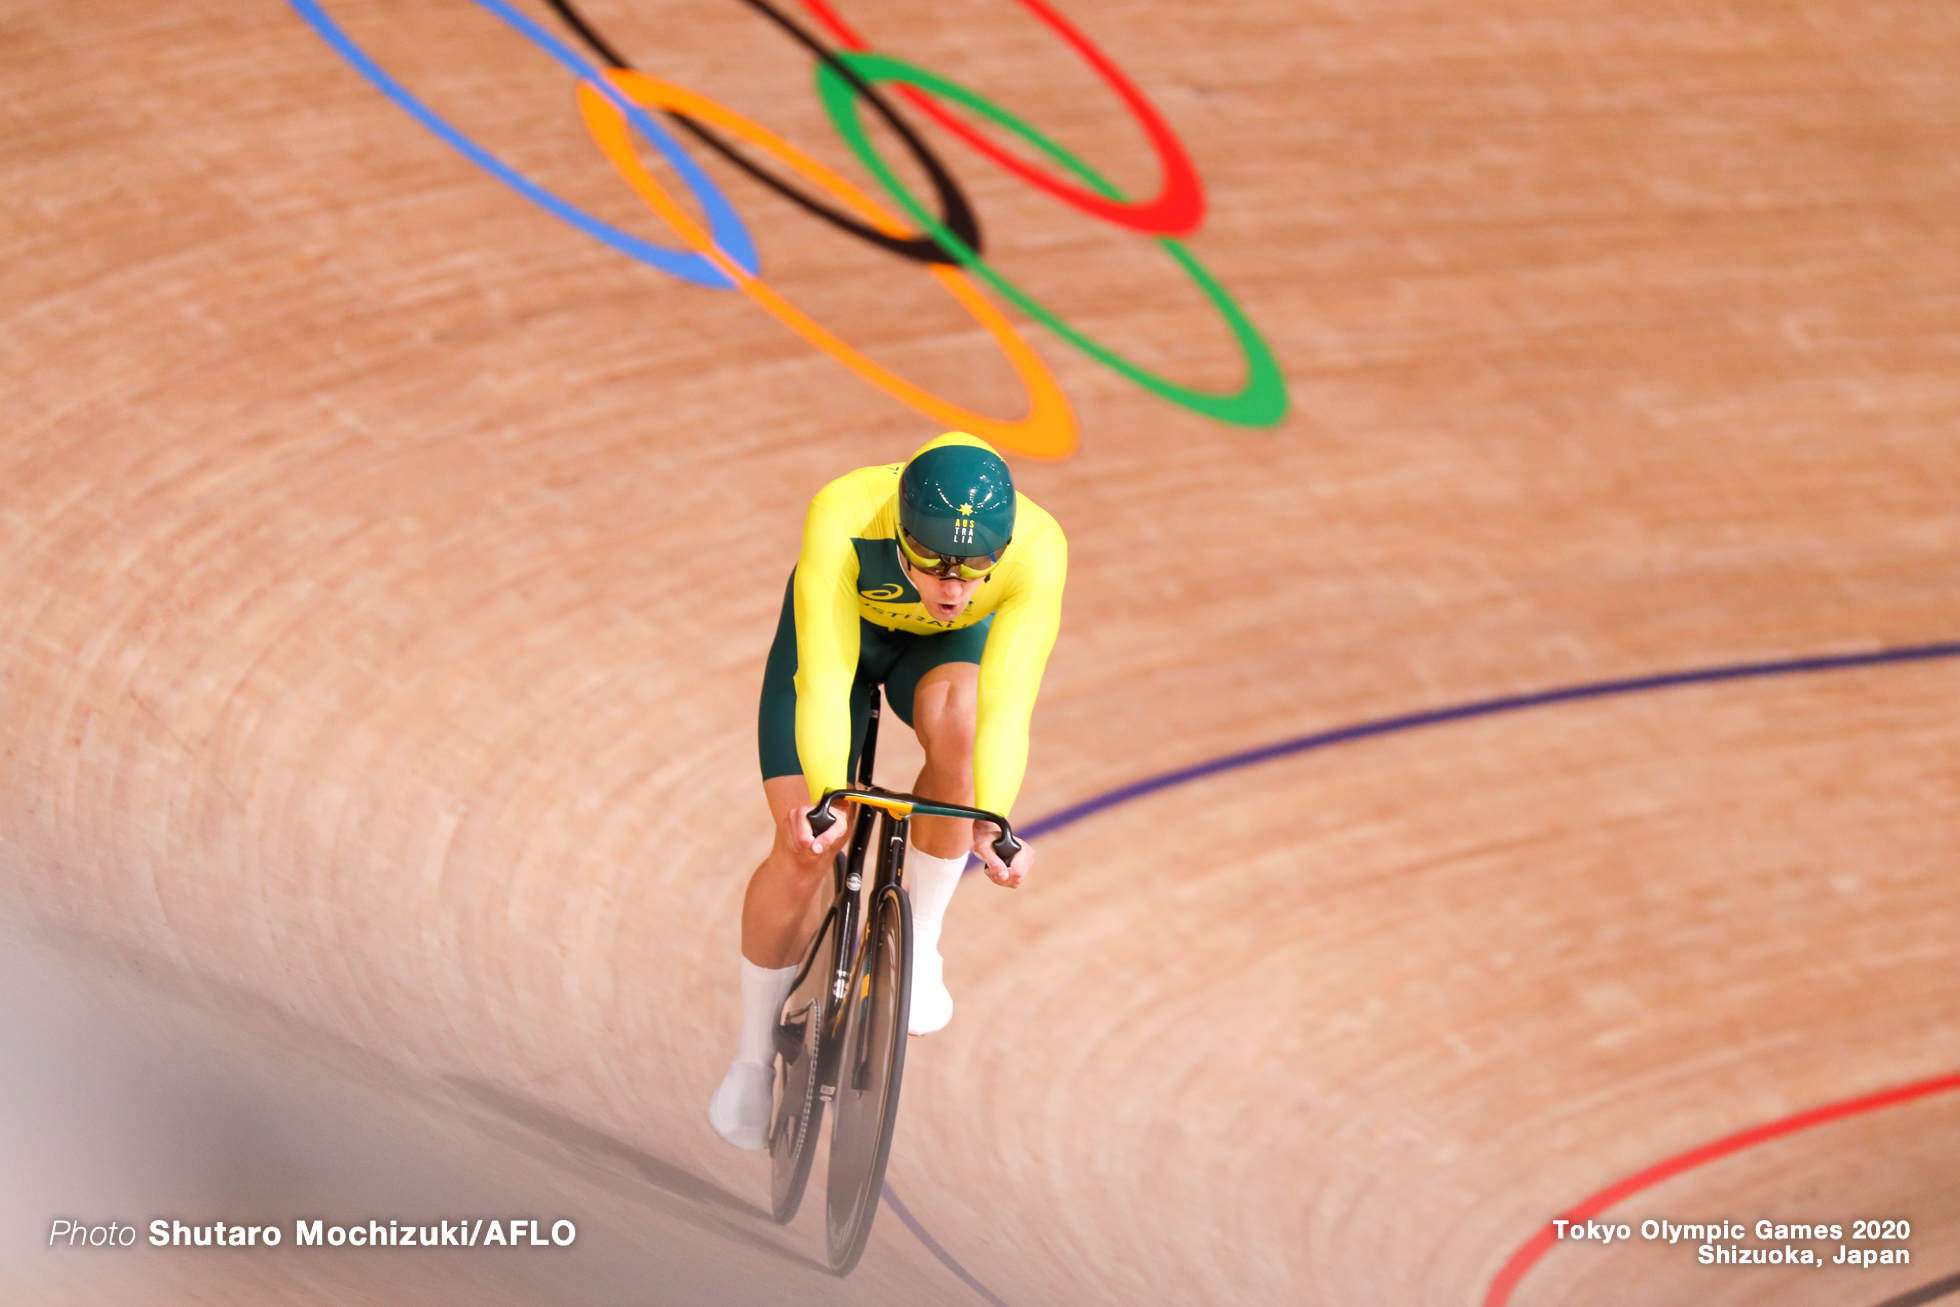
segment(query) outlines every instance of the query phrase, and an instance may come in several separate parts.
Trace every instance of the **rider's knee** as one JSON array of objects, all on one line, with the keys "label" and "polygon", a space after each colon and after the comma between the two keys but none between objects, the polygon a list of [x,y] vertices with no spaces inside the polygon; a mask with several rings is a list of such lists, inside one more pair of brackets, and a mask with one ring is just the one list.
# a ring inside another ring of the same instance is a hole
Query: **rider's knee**
[{"label": "rider's knee", "polygon": [[970,791],[973,783],[973,733],[970,726],[963,731],[953,731],[944,736],[935,737],[926,747],[926,764],[944,781],[963,791]]},{"label": "rider's knee", "polygon": [[971,702],[961,702],[962,696],[954,694],[945,696],[916,718],[917,733],[927,756],[927,762],[937,770],[949,772],[970,772],[975,736],[975,718]]}]

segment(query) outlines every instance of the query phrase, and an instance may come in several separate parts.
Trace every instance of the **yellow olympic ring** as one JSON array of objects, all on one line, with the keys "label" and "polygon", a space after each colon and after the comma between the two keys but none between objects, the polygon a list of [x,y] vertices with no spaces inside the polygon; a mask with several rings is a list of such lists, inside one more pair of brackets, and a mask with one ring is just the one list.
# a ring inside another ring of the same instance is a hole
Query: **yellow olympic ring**
[{"label": "yellow olympic ring", "polygon": [[[961,407],[902,378],[837,337],[722,253],[708,232],[680,206],[638,158],[625,114],[588,81],[578,87],[579,110],[593,139],[629,186],[686,242],[720,268],[748,296],[812,344],[867,381],[938,422],[1036,459],[1061,459],[1074,451],[1079,431],[1066,395],[1046,366],[1013,325],[962,270],[942,264],[928,265],[928,270],[991,336],[1019,377],[1029,400],[1029,415],[1016,421],[992,418]],[[607,69],[604,75],[620,93],[637,103],[681,113],[719,126],[773,155],[827,191],[882,232],[904,238],[912,234],[902,222],[836,172],[762,126],[705,97],[657,77],[624,69]]]}]

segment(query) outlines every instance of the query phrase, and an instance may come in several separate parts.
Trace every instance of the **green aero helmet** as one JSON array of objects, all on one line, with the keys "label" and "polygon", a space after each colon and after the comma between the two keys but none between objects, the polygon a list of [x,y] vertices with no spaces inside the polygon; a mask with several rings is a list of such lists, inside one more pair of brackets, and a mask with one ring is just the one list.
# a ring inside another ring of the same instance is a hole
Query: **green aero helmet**
[{"label": "green aero helmet", "polygon": [[998,556],[1012,538],[1016,517],[1016,496],[1008,466],[991,450],[967,444],[945,444],[923,450],[904,467],[899,486],[900,526],[921,546],[943,556],[965,557]]}]

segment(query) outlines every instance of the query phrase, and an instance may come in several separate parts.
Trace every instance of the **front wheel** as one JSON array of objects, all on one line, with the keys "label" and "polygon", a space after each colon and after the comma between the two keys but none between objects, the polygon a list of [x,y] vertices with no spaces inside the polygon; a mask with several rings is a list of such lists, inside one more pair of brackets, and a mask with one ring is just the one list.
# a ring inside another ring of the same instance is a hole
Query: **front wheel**
[{"label": "front wheel", "polygon": [[855,1267],[866,1245],[883,1187],[897,1113],[909,1019],[912,924],[909,899],[902,887],[888,886],[870,907],[865,943],[852,974],[843,1033],[827,1186],[827,1240],[831,1270],[845,1276]]}]

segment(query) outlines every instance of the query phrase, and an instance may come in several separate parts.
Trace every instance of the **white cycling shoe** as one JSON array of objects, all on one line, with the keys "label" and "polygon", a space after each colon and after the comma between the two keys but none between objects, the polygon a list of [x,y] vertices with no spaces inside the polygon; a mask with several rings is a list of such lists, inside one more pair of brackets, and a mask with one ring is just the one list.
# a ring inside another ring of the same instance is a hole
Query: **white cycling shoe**
[{"label": "white cycling shoe", "polygon": [[919,948],[914,952],[908,1029],[911,1035],[926,1035],[942,1030],[950,1021],[953,1011],[953,1001],[943,979],[943,960],[936,948]]},{"label": "white cycling shoe", "polygon": [[708,1113],[710,1124],[723,1139],[739,1148],[758,1151],[766,1146],[773,1105],[774,1067],[757,1063],[738,1060],[733,1062],[711,1100]]}]

